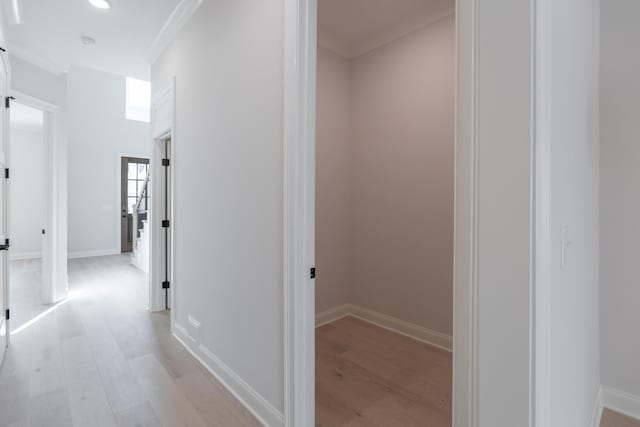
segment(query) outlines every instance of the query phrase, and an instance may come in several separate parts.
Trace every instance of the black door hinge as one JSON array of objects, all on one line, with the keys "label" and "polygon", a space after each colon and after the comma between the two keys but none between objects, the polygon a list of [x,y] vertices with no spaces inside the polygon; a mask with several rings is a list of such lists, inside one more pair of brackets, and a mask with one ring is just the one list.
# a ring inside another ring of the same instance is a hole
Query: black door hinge
[{"label": "black door hinge", "polygon": [[162,289],[169,289],[170,287],[170,282],[168,281],[163,281],[162,284]]},{"label": "black door hinge", "polygon": [[6,308],[5,315],[6,320],[10,320],[10,311],[11,310],[7,309]]},{"label": "black door hinge", "polygon": [[46,230],[44,229],[42,229],[42,234],[45,235],[46,234]]},{"label": "black door hinge", "polygon": [[170,221],[168,220],[162,220],[162,228],[169,228],[170,226]]},{"label": "black door hinge", "polygon": [[167,158],[163,158],[162,161],[162,166],[168,167],[170,164],[170,160]]},{"label": "black door hinge", "polygon": [[316,277],[316,268],[314,267],[313,266],[310,270],[310,277],[311,279],[315,279]]},{"label": "black door hinge", "polygon": [[9,179],[10,175],[9,168],[5,168],[5,179]]},{"label": "black door hinge", "polygon": [[0,251],[8,251],[10,247],[10,241],[7,237],[7,239],[5,239],[5,244],[0,244]]},{"label": "black door hinge", "polygon": [[11,96],[7,96],[9,97],[5,97],[5,106],[7,109],[10,108],[10,101],[15,99],[15,97]]}]

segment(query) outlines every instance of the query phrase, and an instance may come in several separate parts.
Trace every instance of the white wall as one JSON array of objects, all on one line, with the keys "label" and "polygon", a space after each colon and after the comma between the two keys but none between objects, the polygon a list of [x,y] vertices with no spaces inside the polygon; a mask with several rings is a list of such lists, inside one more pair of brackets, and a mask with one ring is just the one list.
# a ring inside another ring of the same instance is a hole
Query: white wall
[{"label": "white wall", "polygon": [[317,61],[316,175],[316,268],[320,273],[316,280],[316,312],[320,313],[352,302],[350,298],[350,290],[353,284],[351,242],[352,238],[351,221],[352,217],[351,190],[352,181],[351,148],[352,127],[351,120],[351,63],[346,59],[324,48],[319,47]]},{"label": "white wall", "polygon": [[21,59],[14,56],[10,56],[10,60],[12,69],[12,88],[21,92],[62,107],[66,105],[67,89],[67,74],[62,74],[56,75],[44,70]]},{"label": "white wall", "polygon": [[[589,426],[600,381],[599,368],[599,275],[598,187],[599,173],[598,82],[599,0],[566,0],[561,2],[552,1],[550,82],[551,96],[551,180],[550,184],[551,278],[550,312],[551,316],[550,427]],[[571,242],[568,248],[565,269],[561,265],[561,236],[565,227]]]},{"label": "white wall", "polygon": [[640,27],[637,22],[640,15],[640,3],[633,0],[609,0],[601,2],[601,107],[601,164],[600,197],[601,257],[601,361],[603,385],[640,397],[640,341],[638,333],[640,322],[640,292],[639,273],[640,245],[640,108],[640,56],[636,54],[635,47],[640,37]]},{"label": "white wall", "polygon": [[10,134],[10,144],[11,168],[13,172],[11,176],[10,209],[11,239],[11,259],[39,258],[42,254],[42,237],[41,230],[45,228],[46,220],[44,216],[45,209],[44,186],[44,135],[42,129],[21,129],[12,124]]},{"label": "white wall", "polygon": [[353,279],[351,293],[354,304],[451,336],[453,304],[453,210],[454,184],[455,16],[450,16],[358,57],[352,61],[351,76],[352,124],[351,165],[351,218]]},{"label": "white wall", "polygon": [[148,158],[150,153],[150,124],[125,119],[125,77],[109,73],[73,66],[67,76],[68,130],[69,145],[68,153],[69,229],[69,256],[88,255],[99,255],[120,252],[120,157],[129,156]]},{"label": "white wall", "polygon": [[[156,91],[166,87],[175,76],[176,87],[173,174],[175,188],[174,211],[174,309],[180,335],[211,369],[226,373],[233,372],[237,377],[226,377],[232,387],[246,398],[251,398],[265,417],[272,413],[271,423],[280,420],[284,409],[283,356],[283,1],[258,2],[247,0],[205,1],[167,50],[152,66],[152,85]],[[188,316],[199,321],[200,327],[195,331]],[[191,338],[184,336],[185,329]]]},{"label": "white wall", "polygon": [[[508,2],[497,0],[479,1],[477,13],[477,76],[465,74],[464,69],[458,71],[466,80],[461,82],[459,94],[464,95],[466,90],[478,92],[475,142],[465,139],[465,135],[457,134],[456,207],[457,220],[474,211],[478,222],[473,244],[477,245],[477,258],[472,261],[477,267],[477,277],[471,279],[477,290],[477,319],[471,319],[477,331],[477,353],[471,363],[477,367],[478,426],[486,427],[528,426],[531,415],[531,383],[532,345],[531,341],[532,249],[531,225],[533,220],[532,187],[532,69],[533,10],[529,1]],[[457,292],[456,318],[454,336],[454,374],[466,368],[463,352],[457,352],[456,348],[469,348],[464,340],[466,303],[464,292]],[[477,167],[477,207],[464,200],[467,173],[472,173]],[[456,273],[465,272],[464,245],[456,245]],[[479,161],[474,165],[465,164],[466,158],[475,147]],[[457,10],[457,16],[466,19],[470,11],[469,2]],[[472,51],[461,49],[466,57],[458,59],[463,68]],[[464,236],[464,226],[456,230],[458,236]],[[454,426],[465,425],[460,416]],[[463,119],[457,131],[466,130]],[[466,105],[460,102],[457,107],[463,112]],[[477,87],[468,88],[472,78]],[[456,404],[464,412],[463,401]],[[456,280],[463,281],[464,277],[457,275]],[[454,399],[463,395],[458,391]],[[456,387],[465,386],[461,381]]]}]

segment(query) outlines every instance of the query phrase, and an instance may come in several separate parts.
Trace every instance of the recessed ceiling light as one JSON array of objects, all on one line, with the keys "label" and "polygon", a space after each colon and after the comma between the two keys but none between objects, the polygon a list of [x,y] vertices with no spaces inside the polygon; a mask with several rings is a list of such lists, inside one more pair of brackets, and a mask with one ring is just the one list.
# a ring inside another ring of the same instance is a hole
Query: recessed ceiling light
[{"label": "recessed ceiling light", "polygon": [[88,0],[90,4],[91,4],[95,7],[101,9],[110,9],[111,7],[109,0]]},{"label": "recessed ceiling light", "polygon": [[85,45],[92,45],[96,43],[96,41],[95,39],[91,37],[86,35],[82,35],[81,38],[81,42]]}]

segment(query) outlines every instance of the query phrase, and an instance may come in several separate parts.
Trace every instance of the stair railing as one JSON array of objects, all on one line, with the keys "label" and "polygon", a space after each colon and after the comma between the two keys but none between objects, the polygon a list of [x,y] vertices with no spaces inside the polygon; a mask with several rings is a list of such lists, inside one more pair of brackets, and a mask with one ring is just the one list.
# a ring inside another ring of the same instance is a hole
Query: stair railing
[{"label": "stair railing", "polygon": [[135,203],[132,207],[133,215],[133,226],[132,235],[133,245],[135,249],[137,249],[138,233],[141,227],[141,222],[139,219],[139,214],[146,214],[148,209],[148,196],[149,178],[149,173],[147,173],[142,189],[138,195]]}]

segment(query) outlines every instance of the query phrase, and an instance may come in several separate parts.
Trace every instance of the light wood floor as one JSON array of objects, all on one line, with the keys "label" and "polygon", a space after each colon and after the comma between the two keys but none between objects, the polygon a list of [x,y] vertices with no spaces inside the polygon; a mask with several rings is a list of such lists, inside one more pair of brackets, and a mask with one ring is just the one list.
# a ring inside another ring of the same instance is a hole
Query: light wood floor
[{"label": "light wood floor", "polygon": [[614,412],[610,410],[605,409],[602,416],[600,427],[640,427],[640,420],[636,420]]},{"label": "light wood floor", "polygon": [[316,329],[316,425],[321,426],[346,426],[391,427],[396,426],[451,427],[452,362],[450,353],[383,329],[352,317],[347,317]]},{"label": "light wood floor", "polygon": [[42,306],[39,302],[40,265],[37,261],[12,262],[12,320],[13,340],[0,371],[0,426],[74,426],[78,427],[105,426],[259,426],[249,412],[176,341],[169,335],[169,320],[166,314],[151,314],[146,311],[147,291],[145,274],[130,265],[128,255],[73,260],[69,262],[70,299],[56,306]]}]

